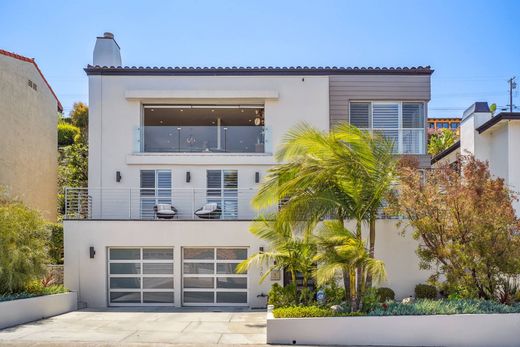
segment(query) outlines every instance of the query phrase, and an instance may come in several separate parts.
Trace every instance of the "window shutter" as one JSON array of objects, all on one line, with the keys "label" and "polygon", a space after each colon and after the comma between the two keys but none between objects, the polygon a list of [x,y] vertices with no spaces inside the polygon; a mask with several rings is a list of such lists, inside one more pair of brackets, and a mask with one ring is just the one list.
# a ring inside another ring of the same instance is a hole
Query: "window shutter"
[{"label": "window shutter", "polygon": [[359,128],[362,128],[366,129],[370,127],[370,103],[350,103],[350,124],[355,126]]},{"label": "window shutter", "polygon": [[155,194],[154,190],[155,188],[155,170],[141,170],[140,173],[140,183],[141,191],[141,195],[144,196],[154,196]]},{"label": "window shutter", "polygon": [[158,170],[157,173],[157,180],[158,196],[170,196],[171,194],[172,181],[171,174],[171,170]]},{"label": "window shutter", "polygon": [[424,128],[424,108],[422,103],[403,103],[403,128]]},{"label": "window shutter", "polygon": [[373,129],[397,129],[399,126],[399,104],[375,103],[373,105],[373,112],[372,116],[373,120]]},{"label": "window shutter", "polygon": [[220,170],[207,170],[207,195],[210,196],[220,196],[220,191],[222,183],[222,171]]}]

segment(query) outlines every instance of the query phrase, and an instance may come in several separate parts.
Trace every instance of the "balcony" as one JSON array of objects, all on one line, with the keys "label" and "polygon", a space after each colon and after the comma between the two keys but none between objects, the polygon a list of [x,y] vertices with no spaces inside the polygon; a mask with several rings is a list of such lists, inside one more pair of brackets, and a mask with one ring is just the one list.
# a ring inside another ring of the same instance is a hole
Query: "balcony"
[{"label": "balcony", "polygon": [[268,132],[265,126],[152,126],[143,126],[140,130],[141,152],[148,153],[202,152],[205,153],[266,153],[266,137],[268,137]]},{"label": "balcony", "polygon": [[[163,189],[122,188],[65,188],[65,210],[64,219],[69,220],[198,220],[252,220],[261,213],[266,213],[270,211],[257,211],[251,207],[251,201],[256,193],[256,189],[232,189],[228,188],[220,189],[209,188]],[[175,212],[171,219],[165,218],[156,212],[154,207],[159,205],[164,206],[171,205]],[[202,210],[206,206],[217,206],[217,210],[205,216]]]}]

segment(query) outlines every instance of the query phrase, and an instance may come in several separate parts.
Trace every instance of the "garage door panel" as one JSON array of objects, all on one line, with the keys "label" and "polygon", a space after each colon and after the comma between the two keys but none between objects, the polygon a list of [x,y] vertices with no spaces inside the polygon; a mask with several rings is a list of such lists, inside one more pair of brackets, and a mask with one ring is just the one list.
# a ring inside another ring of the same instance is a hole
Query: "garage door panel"
[{"label": "garage door panel", "polygon": [[149,247],[141,248],[138,247],[134,248],[109,248],[108,255],[108,276],[109,304],[114,306],[155,305],[174,305],[174,279],[173,248],[160,247],[156,248]]},{"label": "garage door panel", "polygon": [[182,279],[183,287],[183,305],[247,305],[248,301],[248,281],[247,274],[237,274],[236,269],[238,265],[242,260],[247,259],[247,248],[227,247],[203,247],[199,248],[183,248],[183,275]]}]

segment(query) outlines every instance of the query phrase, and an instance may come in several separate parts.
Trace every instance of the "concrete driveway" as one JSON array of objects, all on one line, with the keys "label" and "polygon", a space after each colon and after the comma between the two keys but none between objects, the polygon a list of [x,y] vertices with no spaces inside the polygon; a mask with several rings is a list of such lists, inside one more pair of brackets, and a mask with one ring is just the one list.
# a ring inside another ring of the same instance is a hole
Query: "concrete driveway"
[{"label": "concrete driveway", "polygon": [[264,345],[266,338],[266,311],[220,311],[179,309],[159,310],[114,309],[98,310],[85,309],[38,321],[6,329],[0,331],[0,346],[13,345],[50,346],[65,345],[111,346],[168,344],[185,345]]}]

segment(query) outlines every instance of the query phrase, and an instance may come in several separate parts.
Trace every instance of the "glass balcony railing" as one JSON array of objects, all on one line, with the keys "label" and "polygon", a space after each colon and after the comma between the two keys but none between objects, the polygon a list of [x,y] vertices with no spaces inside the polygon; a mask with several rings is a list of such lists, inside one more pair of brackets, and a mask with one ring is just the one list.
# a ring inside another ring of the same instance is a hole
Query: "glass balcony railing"
[{"label": "glass balcony railing", "polygon": [[146,153],[169,152],[197,152],[220,153],[265,153],[269,135],[266,127],[262,126],[151,126],[142,126],[139,135],[140,147],[140,151]]}]

